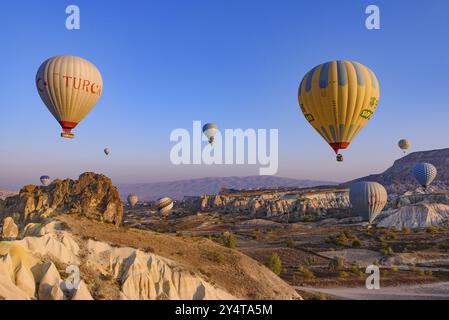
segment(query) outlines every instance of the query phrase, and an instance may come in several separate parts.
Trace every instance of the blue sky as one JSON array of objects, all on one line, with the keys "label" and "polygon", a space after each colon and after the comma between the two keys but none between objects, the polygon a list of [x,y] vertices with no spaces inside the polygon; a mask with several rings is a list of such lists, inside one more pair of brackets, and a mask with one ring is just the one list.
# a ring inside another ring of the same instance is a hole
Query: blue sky
[{"label": "blue sky", "polygon": [[[259,165],[236,166],[173,166],[170,161],[170,132],[176,128],[191,128],[193,120],[218,123],[221,128],[279,128],[279,176],[341,181],[384,170],[401,155],[396,142],[401,138],[412,139],[414,151],[448,147],[449,57],[449,1],[349,1],[188,0],[184,1],[17,1],[0,2],[0,23],[2,74],[0,78],[0,136],[0,187],[17,187],[27,183],[37,183],[41,173],[56,177],[76,177],[85,170],[106,173],[117,183],[151,182],[210,176],[256,175]],[[331,149],[304,119],[297,105],[297,88],[304,74],[317,64],[336,59],[356,60],[370,67],[379,79],[381,91],[379,106],[373,118],[345,153],[345,163],[337,163]],[[77,55],[92,61],[102,73],[104,81],[103,96],[95,108],[75,130],[76,139],[71,141],[59,138],[60,127],[41,101],[36,91],[34,80],[39,65],[47,58],[59,54]],[[79,5],[81,12],[81,30],[69,31],[65,28],[65,7],[70,4]],[[365,25],[365,7],[370,4],[379,5],[381,12],[381,30],[366,30]],[[110,157],[105,157],[101,150],[108,145],[112,150]]]}]

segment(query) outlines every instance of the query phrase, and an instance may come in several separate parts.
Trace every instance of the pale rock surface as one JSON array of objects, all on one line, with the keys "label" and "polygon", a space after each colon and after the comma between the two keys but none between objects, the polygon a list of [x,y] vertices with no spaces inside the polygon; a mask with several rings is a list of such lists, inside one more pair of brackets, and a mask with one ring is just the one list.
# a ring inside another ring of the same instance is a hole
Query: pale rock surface
[{"label": "pale rock surface", "polygon": [[172,261],[153,254],[145,253],[139,250],[127,247],[115,248],[101,242],[89,240],[87,246],[89,253],[88,259],[90,264],[106,273],[111,273],[121,284],[121,299],[143,300],[168,299],[233,299],[233,296],[218,288],[214,287],[199,277],[199,276],[181,268]]},{"label": "pale rock surface", "polygon": [[1,238],[4,240],[12,240],[16,239],[19,233],[19,230],[12,217],[7,217],[3,219],[3,225],[2,229]]},{"label": "pale rock surface", "polygon": [[54,262],[48,262],[44,264],[43,268],[45,271],[42,277],[39,282],[38,295],[39,300],[64,300],[64,294],[61,288],[62,281],[58,271],[53,263]]},{"label": "pale rock surface", "polygon": [[400,208],[380,217],[380,220],[377,224],[378,227],[390,228],[395,227],[396,229],[409,228],[425,228],[431,226],[437,226],[449,222],[449,206],[444,204],[432,203],[419,203],[412,205],[407,205],[400,207]]}]

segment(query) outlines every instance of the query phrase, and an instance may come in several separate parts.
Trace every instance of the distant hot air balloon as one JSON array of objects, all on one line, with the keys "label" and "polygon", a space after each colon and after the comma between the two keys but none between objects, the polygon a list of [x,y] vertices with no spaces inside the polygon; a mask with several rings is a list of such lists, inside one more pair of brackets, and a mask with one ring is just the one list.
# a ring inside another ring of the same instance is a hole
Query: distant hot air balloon
[{"label": "distant hot air balloon", "polygon": [[368,220],[371,224],[380,212],[381,213],[387,202],[387,192],[385,188],[380,184],[376,182],[365,182],[363,181],[355,183],[350,186],[350,201],[352,205],[354,211],[358,214],[365,220]]},{"label": "distant hot air balloon", "polygon": [[45,61],[40,67],[36,76],[36,84],[39,95],[49,110],[60,124],[63,131],[60,136],[67,138],[72,138],[75,136],[71,132],[78,124],[92,109],[102,95],[103,83],[101,75],[97,68],[90,62],[82,58],[73,56],[56,56]]},{"label": "distant hot air balloon", "polygon": [[138,200],[138,196],[134,194],[130,194],[129,196],[128,194],[127,200],[130,206],[133,207],[137,204]]},{"label": "distant hot air balloon", "polygon": [[343,157],[337,153],[342,149],[346,149],[354,138],[368,122],[377,108],[379,96],[379,86],[377,78],[371,70],[362,64],[351,61],[332,61],[320,65],[314,68],[305,75],[300,85],[298,93],[299,105],[306,119],[312,126],[326,141],[336,153],[338,161],[343,161]]},{"label": "distant hot air balloon", "polygon": [[172,199],[167,197],[162,197],[164,198],[159,198],[156,202],[156,206],[159,213],[159,214],[163,216],[168,215],[173,207],[174,204]]},{"label": "distant hot air balloon", "polygon": [[110,151],[110,148],[105,148],[104,151],[105,154],[108,155],[109,155]]},{"label": "distant hot air balloon", "polygon": [[212,123],[207,123],[202,127],[203,132],[208,139],[210,144],[214,144],[215,138],[216,132],[217,134],[218,129],[217,125],[216,125]]},{"label": "distant hot air balloon", "polygon": [[437,173],[437,170],[435,166],[429,163],[417,163],[413,168],[413,172],[414,176],[419,183],[423,188],[427,188],[433,181],[436,177]]},{"label": "distant hot air balloon", "polygon": [[405,155],[406,151],[407,150],[411,147],[411,141],[407,139],[401,139],[398,143],[399,149],[400,147],[401,151],[402,149]]},{"label": "distant hot air balloon", "polygon": [[43,186],[48,186],[50,183],[51,182],[51,178],[47,175],[44,175],[40,177],[40,180]]}]

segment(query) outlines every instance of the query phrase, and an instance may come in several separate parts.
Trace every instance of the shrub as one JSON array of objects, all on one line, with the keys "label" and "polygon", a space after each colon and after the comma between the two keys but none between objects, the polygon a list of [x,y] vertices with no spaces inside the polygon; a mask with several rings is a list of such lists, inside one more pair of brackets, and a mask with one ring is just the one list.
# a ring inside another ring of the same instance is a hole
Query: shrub
[{"label": "shrub", "polygon": [[411,234],[411,229],[409,228],[405,228],[402,230],[404,234]]},{"label": "shrub", "polygon": [[345,260],[344,257],[340,256],[338,256],[334,258],[329,262],[329,269],[332,270],[337,270],[343,268],[345,264]]},{"label": "shrub", "polygon": [[385,256],[390,256],[394,254],[394,252],[391,247],[386,247],[388,248],[382,248],[380,251],[381,254]]},{"label": "shrub", "polygon": [[342,272],[339,272],[339,278],[343,279],[347,279],[349,276],[350,275],[346,272],[344,271],[340,271]]},{"label": "shrub", "polygon": [[224,246],[229,247],[227,248],[235,249],[237,244],[235,236],[231,233],[228,233],[223,235],[223,242]]},{"label": "shrub", "polygon": [[297,271],[308,280],[311,280],[315,278],[315,277],[314,273],[310,270],[303,266],[299,266]]},{"label": "shrub", "polygon": [[295,243],[294,242],[292,239],[288,239],[285,244],[286,247],[289,248],[294,248]]},{"label": "shrub", "polygon": [[357,238],[353,240],[352,245],[353,248],[360,248],[362,246],[362,242],[358,239]]},{"label": "shrub", "polygon": [[347,246],[349,242],[349,240],[347,236],[347,233],[343,232],[340,232],[335,239],[335,244],[339,246]]},{"label": "shrub", "polygon": [[428,269],[424,271],[424,275],[427,276],[432,276],[433,274],[432,270]]},{"label": "shrub", "polygon": [[435,226],[430,226],[426,228],[426,233],[431,234],[435,233],[439,231],[439,228]]},{"label": "shrub", "polygon": [[315,256],[308,256],[306,260],[307,265],[312,265],[316,263],[316,259]]},{"label": "shrub", "polygon": [[392,266],[391,269],[392,272],[398,272],[398,267],[396,266]]},{"label": "shrub", "polygon": [[281,274],[282,268],[282,262],[277,253],[272,253],[270,257],[268,259],[266,263],[266,266],[274,273],[279,276]]},{"label": "shrub", "polygon": [[215,252],[211,252],[207,254],[207,258],[211,261],[218,263],[223,263],[225,259],[224,260],[224,256],[219,253]]}]

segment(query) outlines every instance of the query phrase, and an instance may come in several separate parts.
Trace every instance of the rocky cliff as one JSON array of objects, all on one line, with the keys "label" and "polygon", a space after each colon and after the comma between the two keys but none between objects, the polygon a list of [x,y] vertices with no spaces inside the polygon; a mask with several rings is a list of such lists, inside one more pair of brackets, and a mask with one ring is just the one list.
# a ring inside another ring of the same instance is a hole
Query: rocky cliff
[{"label": "rocky cliff", "polygon": [[11,216],[17,224],[24,226],[27,222],[41,220],[60,213],[73,213],[78,214],[101,221],[120,225],[123,214],[123,205],[118,191],[109,178],[101,174],[89,173],[84,173],[76,180],[67,179],[63,180],[54,180],[48,187],[31,185],[23,187],[17,195],[7,198],[0,202],[0,222],[4,217]]},{"label": "rocky cliff", "polygon": [[438,172],[437,176],[433,184],[433,191],[441,191],[447,189],[449,186],[449,149],[442,149],[440,150],[424,151],[412,153],[394,162],[393,166],[388,169],[384,172],[380,174],[375,174],[345,183],[345,186],[357,181],[374,181],[380,183],[385,186],[390,194],[401,194],[408,191],[414,190],[419,187],[413,176],[412,171],[413,166],[417,163],[426,162],[433,164],[437,168]]},{"label": "rocky cliff", "polygon": [[182,204],[183,206],[204,211],[216,211],[224,213],[229,212],[238,212],[263,217],[268,217],[279,216],[287,214],[306,215],[325,215],[330,209],[347,209],[350,207],[348,190],[344,188],[335,189],[328,189],[286,190],[278,191],[274,190],[270,191],[265,190],[257,191],[258,190],[225,193],[221,193],[216,195],[205,195],[198,197],[186,197]]},{"label": "rocky cliff", "polygon": [[204,280],[201,276],[190,271],[169,259],[129,247],[112,247],[107,243],[90,239],[82,239],[65,230],[65,225],[57,220],[46,224],[30,223],[24,228],[22,240],[0,242],[0,299],[77,300],[108,299],[137,300],[176,299],[198,300],[209,299],[236,299],[232,295]]}]

